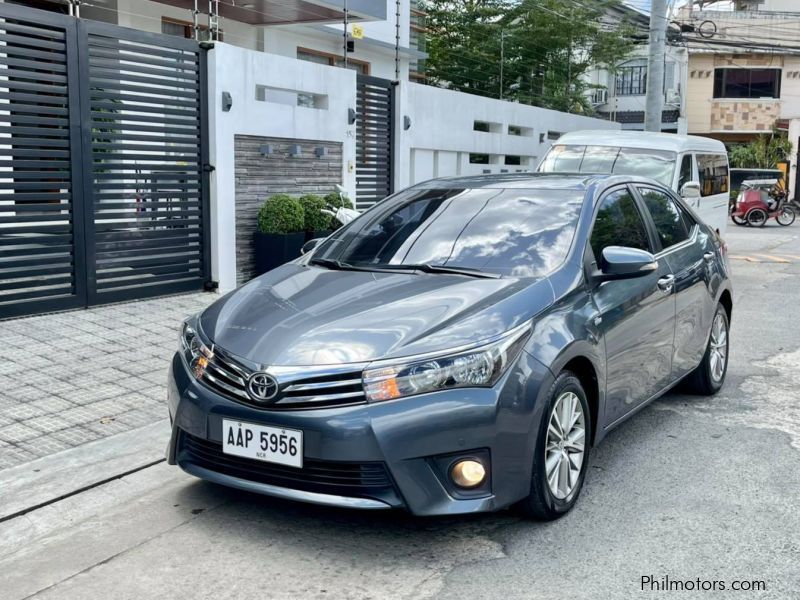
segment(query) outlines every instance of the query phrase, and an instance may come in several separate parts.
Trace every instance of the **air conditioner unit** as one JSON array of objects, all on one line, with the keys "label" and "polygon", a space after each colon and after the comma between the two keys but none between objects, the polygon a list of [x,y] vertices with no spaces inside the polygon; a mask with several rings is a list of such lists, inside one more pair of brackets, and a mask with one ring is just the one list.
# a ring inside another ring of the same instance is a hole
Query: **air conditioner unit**
[{"label": "air conditioner unit", "polygon": [[598,105],[602,105],[607,103],[608,99],[608,93],[607,89],[597,89],[593,91],[591,99],[592,104]]},{"label": "air conditioner unit", "polygon": [[681,103],[681,95],[679,90],[675,89],[671,89],[666,91],[665,96],[665,100],[667,104],[680,105]]}]

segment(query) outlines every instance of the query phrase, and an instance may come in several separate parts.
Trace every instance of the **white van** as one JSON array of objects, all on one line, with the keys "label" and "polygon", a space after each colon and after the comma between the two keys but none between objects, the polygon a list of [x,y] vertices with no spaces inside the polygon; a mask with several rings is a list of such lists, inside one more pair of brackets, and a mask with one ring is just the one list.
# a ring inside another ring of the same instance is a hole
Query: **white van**
[{"label": "white van", "polygon": [[728,218],[729,192],[729,169],[727,152],[723,143],[709,138],[662,133],[625,131],[589,130],[569,133],[560,137],[544,157],[538,168],[538,172],[610,173],[646,176],[665,184],[681,195],[706,223],[724,235]]}]

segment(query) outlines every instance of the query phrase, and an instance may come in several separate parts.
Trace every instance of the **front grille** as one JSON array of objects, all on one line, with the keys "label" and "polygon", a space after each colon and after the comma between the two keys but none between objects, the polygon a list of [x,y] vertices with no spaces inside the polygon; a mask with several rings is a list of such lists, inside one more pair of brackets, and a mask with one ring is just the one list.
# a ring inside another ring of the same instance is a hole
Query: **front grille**
[{"label": "front grille", "polygon": [[183,465],[189,463],[225,475],[253,482],[267,484],[290,489],[349,497],[357,497],[379,499],[396,507],[400,502],[384,462],[337,462],[304,458],[304,466],[300,469],[224,454],[221,444],[193,436],[181,430],[178,445],[178,462]]},{"label": "front grille", "polygon": [[343,406],[367,403],[363,388],[361,371],[336,373],[332,375],[306,375],[298,371],[296,375],[278,375],[279,393],[275,398],[265,403],[252,400],[246,390],[248,378],[254,373],[219,351],[215,351],[200,379],[206,385],[222,395],[237,401],[260,408],[272,410],[292,410]]}]

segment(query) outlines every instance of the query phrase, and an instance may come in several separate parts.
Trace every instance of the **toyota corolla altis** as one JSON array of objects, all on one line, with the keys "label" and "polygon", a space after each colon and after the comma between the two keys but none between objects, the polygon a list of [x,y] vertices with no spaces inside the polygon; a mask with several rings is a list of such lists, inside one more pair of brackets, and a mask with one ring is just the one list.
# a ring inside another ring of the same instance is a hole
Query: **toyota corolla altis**
[{"label": "toyota corolla altis", "polygon": [[574,506],[584,481],[590,449],[612,428],[683,379],[700,394],[718,392],[726,376],[732,298],[724,244],[672,191],[650,180],[618,176],[506,175],[433,180],[392,195],[322,242],[302,258],[251,281],[183,323],[181,345],[170,367],[169,410],[173,426],[167,461],[200,478],[254,492],[315,503],[367,509],[404,508],[418,515],[470,513],[516,505],[526,514],[541,519],[555,519]]}]

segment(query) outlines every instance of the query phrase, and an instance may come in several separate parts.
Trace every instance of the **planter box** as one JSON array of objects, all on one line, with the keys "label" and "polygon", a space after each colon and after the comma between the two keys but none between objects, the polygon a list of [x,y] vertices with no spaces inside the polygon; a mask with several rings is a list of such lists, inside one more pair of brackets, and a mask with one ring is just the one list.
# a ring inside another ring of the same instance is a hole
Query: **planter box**
[{"label": "planter box", "polygon": [[256,274],[260,275],[300,256],[302,247],[305,242],[305,236],[304,232],[285,234],[267,234],[257,231],[254,236]]},{"label": "planter box", "polygon": [[313,239],[321,238],[325,238],[331,235],[335,230],[321,230],[319,231],[309,231],[305,233],[305,242],[309,241]]}]

